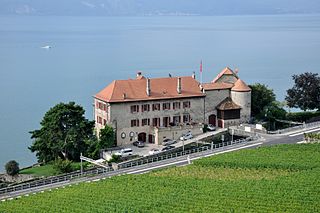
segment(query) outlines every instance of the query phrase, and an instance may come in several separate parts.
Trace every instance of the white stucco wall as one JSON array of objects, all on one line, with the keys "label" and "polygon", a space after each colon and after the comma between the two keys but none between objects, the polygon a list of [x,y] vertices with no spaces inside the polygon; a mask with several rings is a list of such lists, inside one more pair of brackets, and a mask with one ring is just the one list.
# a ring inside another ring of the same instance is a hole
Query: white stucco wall
[{"label": "white stucco wall", "polygon": [[[117,103],[111,103],[110,116],[110,124],[117,129],[117,145],[123,145],[131,143],[136,140],[139,133],[144,132],[147,134],[147,141],[148,139],[148,134],[155,135],[154,130],[152,126],[152,118],[160,118],[160,126],[163,126],[163,117],[170,117],[170,121],[173,122],[173,116],[181,116],[181,123],[183,122],[182,118],[183,114],[187,113],[190,114],[191,122],[189,123],[202,123],[204,116],[204,97],[195,97],[193,98],[173,99],[167,100],[131,102]],[[153,111],[151,105],[155,103],[160,103],[161,109],[160,111]],[[131,127],[131,120],[135,119],[139,119],[139,127]],[[141,107],[144,104],[150,104],[150,111],[142,112]],[[139,105],[139,112],[131,113],[131,105]],[[162,103],[170,103],[171,105],[170,110],[162,110]],[[142,126],[142,119],[149,118],[150,120],[150,126]],[[181,108],[173,110],[172,102],[180,102]],[[183,104],[184,101],[190,101],[191,107],[184,109]],[[134,137],[132,138],[129,137],[130,132],[134,132]],[[125,138],[121,138],[121,133],[123,133],[127,136]]]}]

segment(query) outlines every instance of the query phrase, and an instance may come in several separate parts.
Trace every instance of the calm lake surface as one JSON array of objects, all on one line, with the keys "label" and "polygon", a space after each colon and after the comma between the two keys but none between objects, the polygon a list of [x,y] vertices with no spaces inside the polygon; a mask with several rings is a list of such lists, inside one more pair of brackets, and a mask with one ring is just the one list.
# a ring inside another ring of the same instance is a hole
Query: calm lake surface
[{"label": "calm lake surface", "polygon": [[[48,109],[60,102],[74,101],[85,108],[87,118],[92,119],[92,96],[115,79],[123,79],[134,78],[137,71],[141,70],[145,76],[158,77],[171,75],[191,75],[194,70],[198,75],[200,60],[203,60],[203,81],[210,81],[225,67],[238,68],[240,77],[248,83],[264,83],[273,88],[279,100],[283,100],[287,89],[292,86],[291,75],[307,71],[320,72],[320,15],[284,15],[282,16],[235,16],[213,17],[12,17],[0,17],[0,172],[4,170],[4,164],[11,159],[17,160],[22,167],[36,162],[35,155],[26,148],[32,144],[29,131],[39,128],[39,123]],[[51,49],[40,48],[50,44]]]}]

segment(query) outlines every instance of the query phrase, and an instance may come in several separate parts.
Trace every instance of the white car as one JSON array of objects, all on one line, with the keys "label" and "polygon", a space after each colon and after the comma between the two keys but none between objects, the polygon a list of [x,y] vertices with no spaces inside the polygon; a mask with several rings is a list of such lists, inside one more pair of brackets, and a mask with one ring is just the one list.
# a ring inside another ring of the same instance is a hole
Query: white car
[{"label": "white car", "polygon": [[121,149],[121,150],[113,154],[115,155],[123,157],[127,157],[133,154],[131,153],[133,152],[131,148],[124,148],[126,149]]},{"label": "white car", "polygon": [[154,149],[156,148],[152,149],[149,151],[149,155],[152,155],[157,154],[161,152],[159,149]]},{"label": "white car", "polygon": [[210,131],[215,131],[216,129],[216,127],[211,124],[208,124],[207,129]]},{"label": "white car", "polygon": [[180,137],[181,142],[182,141],[190,139],[194,138],[193,137],[193,136],[191,132],[189,132],[185,134]]},{"label": "white car", "polygon": [[162,145],[165,146],[171,145],[176,143],[178,141],[170,139],[166,138],[168,139],[164,139]]}]

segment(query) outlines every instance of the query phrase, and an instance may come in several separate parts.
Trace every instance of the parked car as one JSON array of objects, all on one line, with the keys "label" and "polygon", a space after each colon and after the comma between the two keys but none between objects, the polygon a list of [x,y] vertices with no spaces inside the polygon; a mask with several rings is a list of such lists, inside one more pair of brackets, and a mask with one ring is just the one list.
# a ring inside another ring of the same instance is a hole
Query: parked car
[{"label": "parked car", "polygon": [[166,146],[171,145],[177,143],[177,142],[178,141],[174,140],[167,138],[168,139],[164,139],[162,145]]},{"label": "parked car", "polygon": [[159,149],[154,148],[149,151],[149,155],[152,155],[157,154],[161,152]]},{"label": "parked car", "polygon": [[126,149],[121,149],[121,150],[113,154],[115,155],[123,157],[127,157],[133,154],[131,153],[133,152],[131,148],[124,148]]},{"label": "parked car", "polygon": [[136,141],[132,143],[134,144],[132,145],[139,147],[137,148],[141,148],[145,146],[144,142],[142,141]]},{"label": "parked car", "polygon": [[216,127],[211,124],[208,124],[207,129],[210,131],[215,131],[216,129]]},{"label": "parked car", "polygon": [[187,132],[189,133],[183,134],[180,138],[181,142],[182,141],[190,139],[194,138],[193,137],[193,136],[191,132]]},{"label": "parked car", "polygon": [[172,149],[176,147],[174,146],[170,146],[172,145],[164,147],[161,151],[167,151]]}]

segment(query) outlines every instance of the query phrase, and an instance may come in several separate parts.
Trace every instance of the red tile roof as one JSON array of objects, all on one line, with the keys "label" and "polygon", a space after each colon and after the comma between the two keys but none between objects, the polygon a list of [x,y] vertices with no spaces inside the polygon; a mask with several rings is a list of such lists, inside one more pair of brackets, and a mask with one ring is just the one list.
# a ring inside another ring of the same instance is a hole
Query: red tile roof
[{"label": "red tile roof", "polygon": [[234,72],[228,67],[227,67],[221,71],[217,76],[215,79],[213,79],[212,83],[216,83],[223,75],[233,75],[237,78],[238,78],[237,74]]},{"label": "red tile roof", "polygon": [[217,83],[206,83],[202,84],[202,85],[205,91],[206,90],[215,90],[230,89],[233,87],[233,84],[221,82]]},{"label": "red tile roof", "polygon": [[191,76],[181,77],[181,94],[178,93],[177,90],[178,77],[158,78],[150,79],[150,87],[151,91],[150,96],[147,95],[146,90],[147,79],[141,76],[137,79],[121,80],[116,80],[114,81],[94,96],[96,98],[108,102],[121,102],[138,101],[151,100],[166,99],[177,98],[198,97],[202,97],[206,95],[201,92],[199,85],[199,82],[192,78]]},{"label": "red tile roof", "polygon": [[235,83],[231,90],[233,91],[242,92],[247,92],[251,91],[251,88],[246,85],[245,82],[244,82],[240,79],[238,79]]}]

